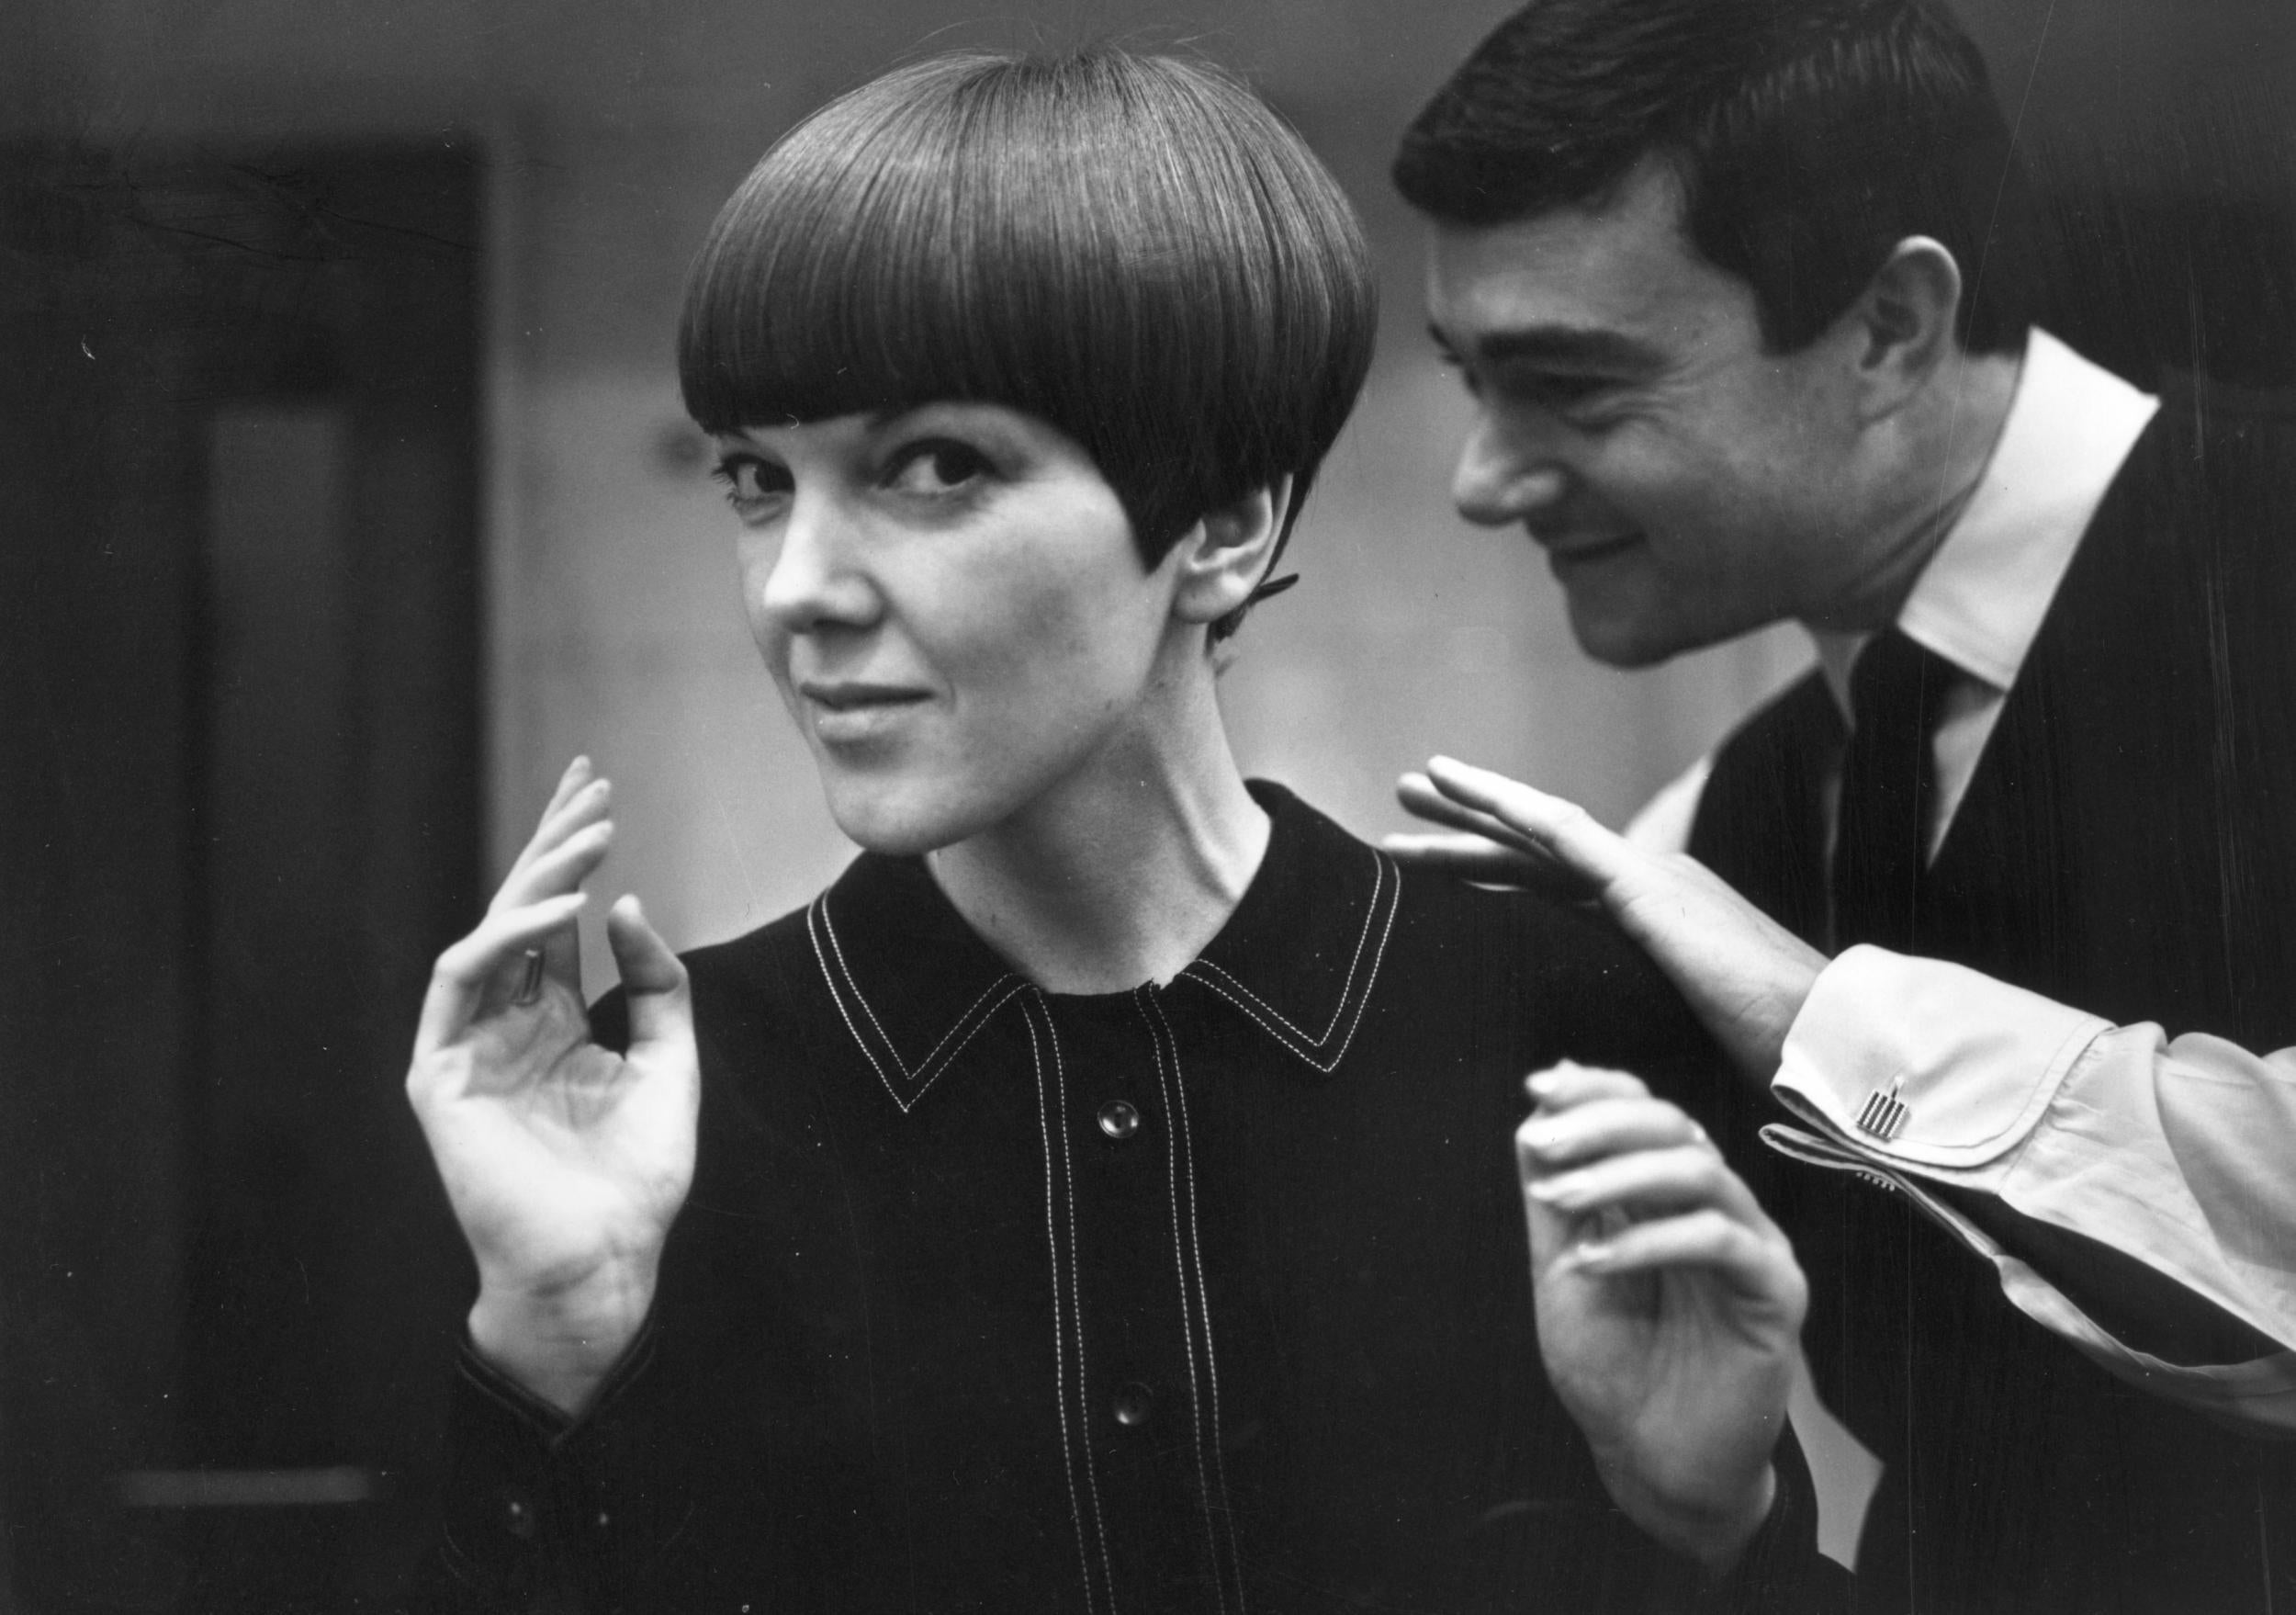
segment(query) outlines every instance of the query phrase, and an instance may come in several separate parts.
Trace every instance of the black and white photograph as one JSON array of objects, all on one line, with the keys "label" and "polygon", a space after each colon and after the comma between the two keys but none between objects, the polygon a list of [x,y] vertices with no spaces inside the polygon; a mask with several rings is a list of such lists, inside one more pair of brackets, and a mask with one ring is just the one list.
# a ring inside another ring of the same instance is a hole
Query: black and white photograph
[{"label": "black and white photograph", "polygon": [[7,0],[0,55],[0,1615],[2272,1615],[2296,1611],[2296,4],[2275,0]]}]

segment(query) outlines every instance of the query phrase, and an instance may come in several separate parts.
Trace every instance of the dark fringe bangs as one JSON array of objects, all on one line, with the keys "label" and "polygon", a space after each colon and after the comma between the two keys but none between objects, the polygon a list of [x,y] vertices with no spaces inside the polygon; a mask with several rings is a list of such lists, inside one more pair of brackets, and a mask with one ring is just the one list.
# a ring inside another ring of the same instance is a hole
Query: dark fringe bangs
[{"label": "dark fringe bangs", "polygon": [[1367,369],[1376,315],[1367,257],[1347,203],[1298,139],[1246,89],[1185,63],[1097,51],[1056,61],[956,56],[895,71],[824,109],[777,144],[724,209],[695,263],[680,333],[680,370],[688,412],[709,431],[958,399],[995,401],[1045,419],[1085,446],[1126,505],[1149,559],[1208,510],[1287,474],[1306,480],[1347,414]]}]

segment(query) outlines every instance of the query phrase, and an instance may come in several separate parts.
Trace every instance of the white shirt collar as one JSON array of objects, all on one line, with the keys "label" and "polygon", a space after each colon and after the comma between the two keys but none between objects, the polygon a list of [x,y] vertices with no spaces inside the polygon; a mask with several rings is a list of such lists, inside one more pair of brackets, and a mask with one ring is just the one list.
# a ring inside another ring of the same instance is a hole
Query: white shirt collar
[{"label": "white shirt collar", "polygon": [[[2012,400],[1998,439],[1967,504],[1917,581],[1896,621],[1905,634],[1999,693],[2011,686],[2090,519],[2159,401],[2036,328],[2031,332]],[[1867,635],[1812,632],[1822,669],[1846,710],[1849,669]]]}]

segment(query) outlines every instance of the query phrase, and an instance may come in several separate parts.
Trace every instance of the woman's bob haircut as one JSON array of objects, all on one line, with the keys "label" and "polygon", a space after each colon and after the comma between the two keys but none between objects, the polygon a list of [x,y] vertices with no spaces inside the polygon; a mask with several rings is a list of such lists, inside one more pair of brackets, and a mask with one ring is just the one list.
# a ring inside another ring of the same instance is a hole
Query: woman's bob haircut
[{"label": "woman's bob haircut", "polygon": [[1361,232],[1343,192],[1294,131],[1246,88],[1201,64],[1101,48],[1056,58],[956,53],[897,69],[822,107],[776,143],[718,214],[691,271],[678,341],[685,408],[707,433],[962,400],[996,403],[1040,417],[1084,446],[1124,505],[1144,565],[1153,567],[1201,516],[1289,476],[1294,485],[1283,536],[1366,377],[1376,325],[1376,291]]}]

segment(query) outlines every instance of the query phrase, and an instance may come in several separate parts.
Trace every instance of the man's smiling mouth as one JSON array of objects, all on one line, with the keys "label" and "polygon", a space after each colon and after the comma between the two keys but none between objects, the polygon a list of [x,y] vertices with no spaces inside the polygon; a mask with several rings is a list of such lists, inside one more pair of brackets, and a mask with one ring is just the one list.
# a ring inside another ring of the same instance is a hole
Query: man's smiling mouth
[{"label": "man's smiling mouth", "polygon": [[1638,531],[1612,537],[1545,544],[1552,570],[1558,570],[1597,562],[1624,553],[1641,544],[1643,536]]}]

